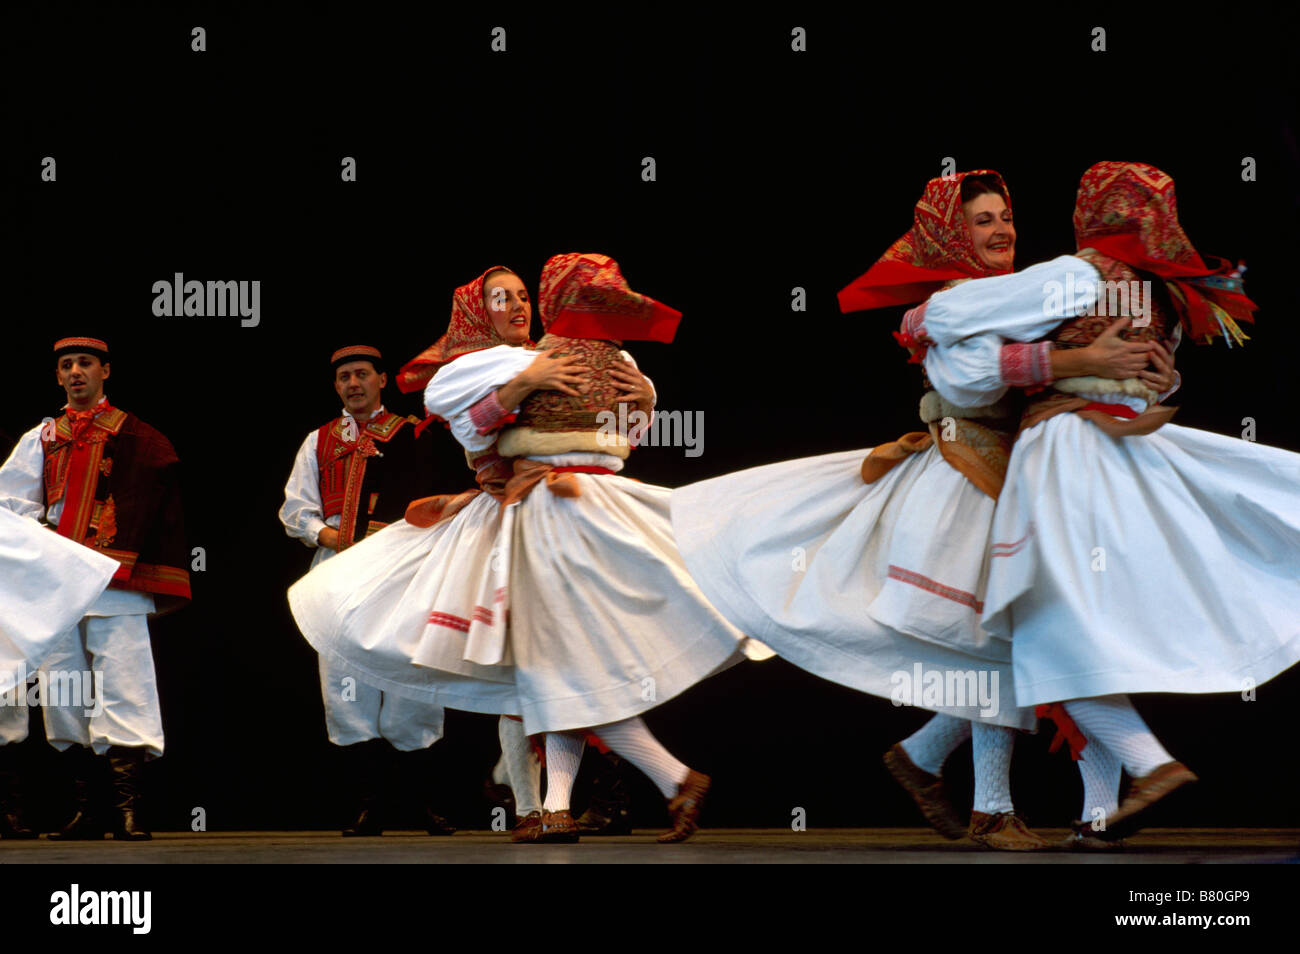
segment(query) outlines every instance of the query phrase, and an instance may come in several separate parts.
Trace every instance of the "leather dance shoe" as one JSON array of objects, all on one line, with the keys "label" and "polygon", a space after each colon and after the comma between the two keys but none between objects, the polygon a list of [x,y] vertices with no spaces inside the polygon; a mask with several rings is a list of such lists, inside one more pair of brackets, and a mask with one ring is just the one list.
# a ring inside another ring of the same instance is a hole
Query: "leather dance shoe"
[{"label": "leather dance shoe", "polygon": [[142,801],[142,775],[147,752],[143,747],[115,746],[108,748],[107,756],[110,769],[115,817],[113,827],[114,839],[128,841],[147,841],[152,839],[152,835],[143,822]]},{"label": "leather dance shoe", "polygon": [[542,811],[540,823],[540,832],[531,843],[567,844],[578,843],[580,835],[579,830],[569,810],[564,810],[555,812]]},{"label": "leather dance shoe", "polygon": [[374,807],[368,805],[362,808],[353,823],[341,831],[343,837],[368,837],[379,836],[383,834],[383,826],[379,811]]},{"label": "leather dance shoe", "polygon": [[61,764],[70,777],[73,788],[73,817],[57,831],[51,832],[48,837],[54,841],[102,840],[108,832],[100,811],[101,791],[104,786],[103,772],[106,760],[94,754],[88,746],[72,745],[59,756]]},{"label": "leather dance shoe", "polygon": [[916,766],[900,744],[894,744],[883,756],[884,764],[898,783],[913,799],[930,825],[944,838],[955,840],[967,837],[967,828],[946,796],[941,777],[927,772]]},{"label": "leather dance shoe", "polygon": [[0,746],[0,839],[30,840],[38,837],[38,832],[31,828],[26,819],[25,806],[27,788],[25,766],[18,766],[18,742]]},{"label": "leather dance shoe", "polygon": [[31,828],[25,820],[25,816],[16,810],[0,812],[0,839],[27,840],[39,838],[38,832]]},{"label": "leather dance shoe", "polygon": [[455,834],[457,830],[448,820],[437,814],[431,809],[425,808],[422,813],[423,824],[429,836],[449,836]]},{"label": "leather dance shoe", "polygon": [[1008,851],[1037,851],[1050,847],[1049,843],[1030,829],[1014,811],[991,814],[973,810],[968,834],[970,839],[987,848]]},{"label": "leather dance shoe", "polygon": [[582,835],[607,836],[619,836],[631,834],[632,827],[630,818],[631,800],[623,776],[624,761],[614,752],[602,752],[596,764],[597,768],[592,777],[590,800],[587,808],[576,820]]},{"label": "leather dance shoe", "polygon": [[542,833],[542,812],[536,810],[520,818],[511,832],[511,843],[534,843],[538,841]]},{"label": "leather dance shoe", "polygon": [[1075,820],[1071,822],[1071,833],[1055,847],[1059,849],[1078,852],[1110,852],[1122,850],[1127,846],[1123,838],[1107,837],[1111,831],[1094,831],[1089,821]]},{"label": "leather dance shoe", "polygon": [[1146,822],[1147,812],[1158,802],[1184,786],[1197,781],[1198,777],[1180,762],[1172,761],[1158,767],[1146,775],[1132,780],[1127,793],[1116,811],[1107,821],[1107,836],[1116,839],[1127,837],[1141,828]]},{"label": "leather dance shoe", "polygon": [[56,841],[102,840],[107,833],[105,826],[94,818],[92,811],[77,809],[71,820],[60,829],[49,834],[48,839]]},{"label": "leather dance shoe", "polygon": [[698,821],[704,798],[711,786],[711,777],[694,770],[689,770],[686,779],[680,784],[676,796],[668,802],[668,809],[672,822],[670,830],[659,835],[656,841],[662,844],[679,843],[685,841],[699,829]]},{"label": "leather dance shoe", "polygon": [[353,789],[356,814],[351,824],[342,829],[343,837],[372,837],[382,835],[384,827],[384,812],[391,783],[394,751],[386,739],[376,738],[337,747],[339,764],[343,775]]},{"label": "leather dance shoe", "polygon": [[607,815],[600,811],[594,806],[589,806],[576,821],[580,831],[584,835],[603,836],[614,836],[629,835],[632,831],[629,814],[626,809],[617,810],[611,815]]}]

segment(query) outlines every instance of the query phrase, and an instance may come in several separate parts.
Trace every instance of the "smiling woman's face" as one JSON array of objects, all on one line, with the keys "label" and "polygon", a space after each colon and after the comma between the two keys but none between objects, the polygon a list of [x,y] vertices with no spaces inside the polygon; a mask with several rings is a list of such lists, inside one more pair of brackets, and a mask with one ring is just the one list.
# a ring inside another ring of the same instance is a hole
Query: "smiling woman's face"
[{"label": "smiling woman's face", "polygon": [[1013,267],[1016,236],[1011,213],[1001,195],[993,193],[983,193],[964,203],[962,207],[977,257],[986,265],[997,270],[1010,271]]},{"label": "smiling woman's face", "polygon": [[512,272],[502,271],[489,276],[483,286],[484,303],[497,334],[506,344],[519,345],[528,340],[531,327],[531,302],[526,288],[520,278]]}]

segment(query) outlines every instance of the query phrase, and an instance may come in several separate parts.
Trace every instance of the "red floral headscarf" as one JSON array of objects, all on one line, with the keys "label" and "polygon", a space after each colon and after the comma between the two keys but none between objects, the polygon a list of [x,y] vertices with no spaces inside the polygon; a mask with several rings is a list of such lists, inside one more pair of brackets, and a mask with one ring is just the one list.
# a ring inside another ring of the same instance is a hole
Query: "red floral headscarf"
[{"label": "red floral headscarf", "polygon": [[1231,265],[1219,259],[1213,268],[1208,267],[1192,245],[1178,221],[1173,178],[1162,171],[1145,163],[1104,161],[1091,166],[1081,178],[1073,219],[1078,248],[1090,248],[1139,270],[1148,271],[1164,279],[1183,327],[1196,342],[1207,343],[1220,334],[1230,343],[1247,340],[1236,321],[1252,321],[1256,305],[1246,296],[1239,276],[1231,273]]},{"label": "red floral headscarf", "polygon": [[544,329],[551,333],[567,337],[609,340],[651,340],[668,343],[672,341],[682,316],[680,312],[650,297],[631,290],[616,261],[610,257],[599,253],[566,253],[550,257],[543,268],[539,285],[539,309]]},{"label": "red floral headscarf", "polygon": [[496,332],[484,301],[483,289],[485,278],[493,272],[503,270],[515,274],[505,266],[493,266],[485,271],[473,281],[456,289],[453,295],[453,304],[448,328],[441,338],[403,366],[397,374],[397,386],[404,394],[422,390],[439,368],[452,360],[465,354],[506,343]]},{"label": "red floral headscarf", "polygon": [[999,173],[983,168],[930,180],[915,207],[913,227],[892,245],[870,270],[838,293],[842,313],[923,301],[951,280],[983,277],[1006,273],[985,264],[977,256],[962,209],[961,184],[967,176],[983,176],[995,180],[1010,207],[1009,193]]}]

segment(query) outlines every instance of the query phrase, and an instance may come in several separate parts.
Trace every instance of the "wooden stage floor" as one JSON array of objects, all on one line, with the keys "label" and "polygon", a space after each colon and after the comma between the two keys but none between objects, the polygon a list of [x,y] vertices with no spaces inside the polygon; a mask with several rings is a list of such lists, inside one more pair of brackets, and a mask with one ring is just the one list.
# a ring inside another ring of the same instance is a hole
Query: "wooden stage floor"
[{"label": "wooden stage floor", "polygon": [[[336,831],[156,833],[152,842],[129,844],[112,841],[65,843],[47,841],[0,841],[0,864],[525,864],[530,863],[737,864],[842,863],[861,864],[1133,864],[1294,863],[1300,860],[1300,829],[1147,829],[1130,839],[1126,850],[1104,854],[1060,851],[1025,853],[987,851],[968,841],[950,842],[921,827],[792,831],[777,829],[704,829],[685,844],[661,846],[654,842],[655,830],[638,831],[633,836],[588,838],[576,845],[513,845],[504,833],[469,831],[438,839],[416,832],[392,832],[376,838],[342,838]],[[1064,829],[1037,829],[1052,842],[1065,838]]]}]

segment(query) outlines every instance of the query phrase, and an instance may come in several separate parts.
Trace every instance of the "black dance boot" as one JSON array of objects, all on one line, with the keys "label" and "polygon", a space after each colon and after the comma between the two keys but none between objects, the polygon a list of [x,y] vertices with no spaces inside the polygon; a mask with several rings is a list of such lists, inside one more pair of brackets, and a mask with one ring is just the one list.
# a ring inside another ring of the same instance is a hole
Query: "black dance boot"
[{"label": "black dance boot", "polygon": [[415,805],[419,819],[418,824],[431,836],[450,836],[457,830],[449,821],[434,810],[432,794],[435,784],[431,763],[431,748],[417,750],[397,753],[397,759],[401,766],[400,776],[404,796]]},{"label": "black dance boot", "polygon": [[383,835],[383,805],[388,779],[389,744],[384,739],[371,739],[362,742],[340,747],[345,773],[354,792],[358,809],[354,821],[342,830],[343,837],[366,837]]},{"label": "black dance boot", "polygon": [[613,751],[600,755],[601,760],[592,778],[590,799],[587,809],[577,820],[579,831],[584,835],[626,835],[631,833],[630,811],[631,801],[622,774],[622,766],[626,763]]},{"label": "black dance boot", "polygon": [[38,832],[31,828],[25,819],[24,806],[27,785],[25,753],[20,743],[0,744],[0,839],[30,840],[38,837]]},{"label": "black dance boot", "polygon": [[72,745],[59,756],[66,773],[70,776],[73,789],[73,816],[60,830],[49,835],[50,840],[101,840],[106,832],[100,809],[100,794],[103,787],[104,759],[95,755],[88,746]]},{"label": "black dance boot", "polygon": [[113,832],[115,840],[138,841],[151,840],[152,835],[143,822],[142,801],[142,772],[147,750],[141,747],[111,746],[107,753],[111,774],[114,814]]}]

